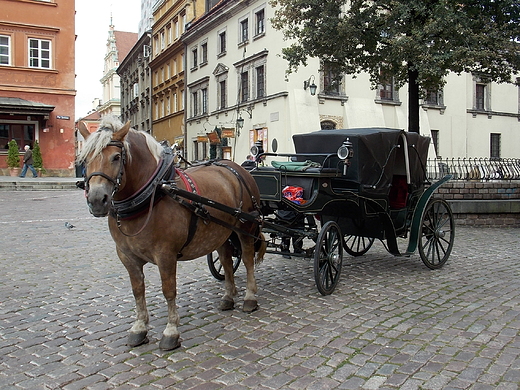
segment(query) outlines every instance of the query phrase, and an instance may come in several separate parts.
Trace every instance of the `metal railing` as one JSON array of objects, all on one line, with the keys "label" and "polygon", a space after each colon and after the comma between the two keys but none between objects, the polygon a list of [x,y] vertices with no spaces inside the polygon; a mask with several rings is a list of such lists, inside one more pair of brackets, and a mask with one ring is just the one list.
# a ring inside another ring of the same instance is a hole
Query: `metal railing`
[{"label": "metal railing", "polygon": [[497,180],[520,180],[520,159],[509,158],[505,159],[475,158],[448,158],[444,159],[427,159],[427,178],[430,180],[437,180],[443,177],[447,174],[453,174],[453,180],[478,180],[482,181]]}]

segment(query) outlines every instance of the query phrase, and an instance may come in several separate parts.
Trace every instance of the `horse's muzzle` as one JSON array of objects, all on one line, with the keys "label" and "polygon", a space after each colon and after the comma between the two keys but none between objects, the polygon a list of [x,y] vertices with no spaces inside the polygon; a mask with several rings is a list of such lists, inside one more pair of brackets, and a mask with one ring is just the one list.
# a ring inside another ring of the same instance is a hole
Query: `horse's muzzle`
[{"label": "horse's muzzle", "polygon": [[108,215],[111,205],[112,198],[110,194],[105,191],[101,188],[96,187],[95,189],[91,187],[87,195],[87,204],[89,208],[90,213],[96,217],[105,217]]}]

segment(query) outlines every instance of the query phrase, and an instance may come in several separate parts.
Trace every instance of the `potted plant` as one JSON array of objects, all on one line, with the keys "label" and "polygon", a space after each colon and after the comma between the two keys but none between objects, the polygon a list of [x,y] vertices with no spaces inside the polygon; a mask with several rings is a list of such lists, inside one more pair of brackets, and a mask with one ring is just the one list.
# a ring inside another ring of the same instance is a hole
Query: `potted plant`
[{"label": "potted plant", "polygon": [[20,159],[18,146],[17,142],[13,139],[14,140],[9,141],[8,146],[7,167],[8,166],[11,176],[19,176],[21,170],[20,165]]},{"label": "potted plant", "polygon": [[43,166],[43,161],[41,153],[41,150],[38,142],[36,139],[33,149],[33,165],[36,170],[40,176],[46,172],[46,171]]}]

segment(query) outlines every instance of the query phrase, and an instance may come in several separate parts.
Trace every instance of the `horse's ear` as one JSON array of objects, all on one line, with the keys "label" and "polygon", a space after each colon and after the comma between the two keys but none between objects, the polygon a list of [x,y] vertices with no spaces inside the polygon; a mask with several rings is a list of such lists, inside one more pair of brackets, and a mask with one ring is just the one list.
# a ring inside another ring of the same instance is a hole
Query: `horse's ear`
[{"label": "horse's ear", "polygon": [[131,123],[129,120],[121,129],[116,132],[113,133],[112,139],[116,141],[122,141],[127,134],[130,129],[130,125]]},{"label": "horse's ear", "polygon": [[82,135],[85,140],[90,136],[90,133],[84,122],[79,122],[79,131],[81,135]]}]

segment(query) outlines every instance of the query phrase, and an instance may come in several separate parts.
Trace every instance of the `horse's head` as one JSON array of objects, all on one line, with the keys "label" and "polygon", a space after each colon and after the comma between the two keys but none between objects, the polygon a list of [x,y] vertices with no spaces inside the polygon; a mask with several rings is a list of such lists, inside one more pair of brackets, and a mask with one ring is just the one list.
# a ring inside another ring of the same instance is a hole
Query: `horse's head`
[{"label": "horse's head", "polygon": [[82,135],[87,141],[80,156],[80,161],[84,161],[86,168],[85,188],[87,201],[90,211],[94,216],[99,217],[107,216],[111,207],[114,194],[124,187],[125,181],[124,170],[127,157],[127,152],[125,144],[125,139],[130,129],[130,122],[119,128],[114,128],[114,126],[104,127],[103,123],[97,131],[91,134],[84,123],[79,122],[79,130]]}]

